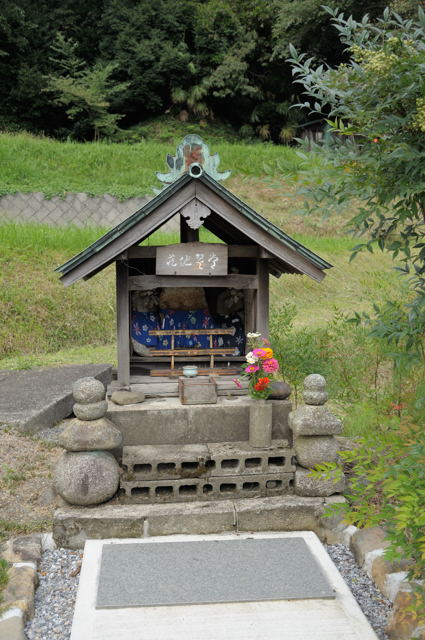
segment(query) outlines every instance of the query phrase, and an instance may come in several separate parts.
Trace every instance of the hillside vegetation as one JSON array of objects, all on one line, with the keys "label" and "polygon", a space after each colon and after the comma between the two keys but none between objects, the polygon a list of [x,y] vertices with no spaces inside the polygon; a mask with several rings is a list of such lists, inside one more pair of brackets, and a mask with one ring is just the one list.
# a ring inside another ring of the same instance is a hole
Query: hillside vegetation
[{"label": "hillside vegetation", "polygon": [[[59,142],[45,137],[38,137],[27,134],[2,134],[0,136],[0,161],[2,168],[0,194],[22,191],[28,192],[39,191],[49,196],[65,194],[69,192],[86,192],[92,195],[110,194],[122,198],[152,194],[152,187],[161,186],[155,176],[155,171],[164,171],[166,154],[175,151],[176,142],[181,142],[181,137],[169,143],[150,141],[135,144]],[[231,169],[234,176],[264,176],[275,177],[284,173],[300,171],[306,162],[290,147],[280,147],[270,144],[230,144],[222,142],[210,142],[210,151],[219,153],[221,160],[220,168],[224,170]],[[204,141],[209,142],[207,134]]]},{"label": "hillside vegetation", "polygon": [[[346,213],[333,214],[330,223],[318,217],[298,215],[299,202],[294,181],[300,172],[309,170],[309,157],[301,158],[294,149],[259,144],[251,145],[217,143],[210,145],[212,151],[220,151],[223,169],[231,168],[233,172],[225,186],[298,240],[334,264],[320,285],[305,277],[285,275],[279,279],[271,278],[271,336],[281,361],[283,374],[297,393],[303,378],[313,370],[326,374],[333,397],[345,406],[348,396],[358,403],[358,414],[352,411],[353,425],[348,421],[348,432],[357,432],[378,418],[394,397],[400,397],[399,389],[394,391],[391,360],[380,342],[369,338],[365,330],[346,323],[345,319],[357,311],[370,311],[373,304],[390,296],[403,297],[402,284],[385,252],[361,254],[350,264],[350,248],[357,242],[346,234]],[[9,222],[0,225],[0,305],[2,312],[0,331],[0,368],[15,368],[83,362],[115,362],[115,290],[113,267],[88,280],[64,289],[54,268],[85,248],[106,231],[100,228],[52,227],[36,224],[14,224]],[[145,143],[137,145],[63,143],[27,135],[2,135],[0,139],[0,152],[7,166],[4,190],[37,190],[50,194],[63,190],[105,192],[123,196],[145,193],[154,180],[154,171],[163,168],[165,154],[173,150],[174,144]],[[177,237],[159,232],[148,242],[161,244],[177,241]],[[364,411],[373,418],[364,421]]]}]

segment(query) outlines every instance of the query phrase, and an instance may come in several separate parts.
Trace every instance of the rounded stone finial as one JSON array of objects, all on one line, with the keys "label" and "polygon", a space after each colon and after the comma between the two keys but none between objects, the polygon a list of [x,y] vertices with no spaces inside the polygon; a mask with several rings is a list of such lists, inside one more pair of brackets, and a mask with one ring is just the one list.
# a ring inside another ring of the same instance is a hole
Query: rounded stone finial
[{"label": "rounded stone finial", "polygon": [[83,377],[76,381],[73,385],[72,391],[75,402],[84,405],[101,402],[105,399],[106,391],[104,384],[100,381],[93,377]]},{"label": "rounded stone finial", "polygon": [[321,374],[311,374],[305,378],[304,383],[303,399],[306,404],[315,405],[322,405],[326,403],[328,399],[328,394],[326,391],[326,380]]},{"label": "rounded stone finial", "polygon": [[57,491],[69,504],[89,506],[102,503],[111,498],[117,491],[119,484],[120,471],[118,463],[113,455],[105,451],[94,451],[76,452],[66,451],[59,460],[55,471],[54,480]]}]

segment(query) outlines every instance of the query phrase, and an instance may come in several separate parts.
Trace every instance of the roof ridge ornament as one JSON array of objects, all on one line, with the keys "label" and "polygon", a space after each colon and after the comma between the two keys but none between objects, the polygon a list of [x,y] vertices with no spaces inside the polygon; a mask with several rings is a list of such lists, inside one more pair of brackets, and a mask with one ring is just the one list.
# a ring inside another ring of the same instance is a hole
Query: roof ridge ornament
[{"label": "roof ridge ornament", "polygon": [[176,155],[167,154],[166,158],[166,162],[169,169],[169,173],[164,173],[156,172],[157,178],[166,186],[177,180],[180,176],[187,172],[193,177],[199,177],[204,171],[214,179],[218,181],[224,180],[230,176],[231,171],[219,172],[218,169],[220,158],[218,153],[210,154],[208,145],[204,143],[201,137],[195,134],[188,134],[176,148]]}]

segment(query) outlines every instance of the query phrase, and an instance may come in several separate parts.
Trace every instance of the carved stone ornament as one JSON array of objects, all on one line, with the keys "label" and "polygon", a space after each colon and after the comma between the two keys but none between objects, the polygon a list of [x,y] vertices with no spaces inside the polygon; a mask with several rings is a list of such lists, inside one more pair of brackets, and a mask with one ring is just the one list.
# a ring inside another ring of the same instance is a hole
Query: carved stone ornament
[{"label": "carved stone ornament", "polygon": [[188,226],[193,229],[198,229],[203,223],[206,218],[210,215],[211,211],[208,207],[196,199],[196,198],[182,208],[180,212],[181,216],[185,219]]},{"label": "carved stone ornament", "polygon": [[185,137],[176,150],[176,155],[167,154],[166,160],[168,168],[168,173],[156,173],[157,178],[166,186],[172,183],[183,174],[189,171],[190,166],[196,164],[201,166],[204,172],[208,174],[217,181],[224,180],[230,176],[231,171],[219,172],[218,168],[220,160],[218,153],[210,154],[209,149],[200,136],[193,134],[185,136]]}]

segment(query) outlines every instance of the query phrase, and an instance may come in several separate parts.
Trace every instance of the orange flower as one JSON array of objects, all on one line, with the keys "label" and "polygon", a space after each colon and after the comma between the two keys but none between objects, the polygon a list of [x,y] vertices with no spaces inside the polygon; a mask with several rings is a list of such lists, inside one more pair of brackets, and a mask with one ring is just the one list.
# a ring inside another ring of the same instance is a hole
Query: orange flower
[{"label": "orange flower", "polygon": [[258,358],[263,359],[269,359],[273,357],[273,352],[271,348],[265,347],[261,347],[263,348],[258,348],[253,350],[253,352]]},{"label": "orange flower", "polygon": [[259,378],[257,383],[254,385],[254,389],[257,391],[262,391],[266,388],[270,381],[271,380],[267,377],[261,377],[263,378]]}]

